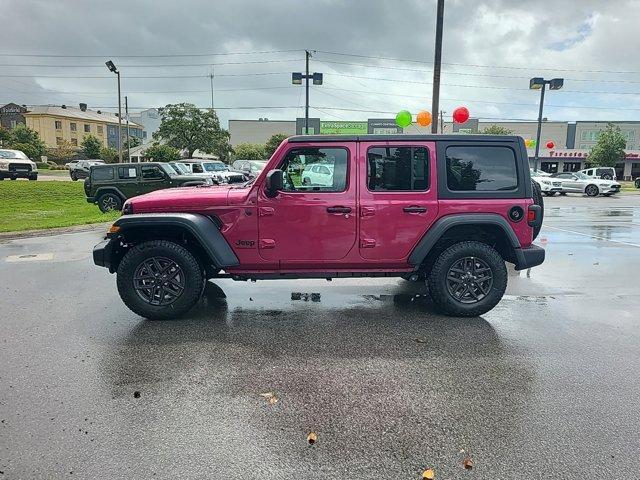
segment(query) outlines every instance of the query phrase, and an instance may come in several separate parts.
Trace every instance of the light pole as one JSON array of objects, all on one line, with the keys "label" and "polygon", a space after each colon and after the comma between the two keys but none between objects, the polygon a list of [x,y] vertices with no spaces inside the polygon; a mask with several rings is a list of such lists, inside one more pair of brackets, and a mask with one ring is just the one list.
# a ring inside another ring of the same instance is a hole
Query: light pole
[{"label": "light pole", "polygon": [[323,81],[323,73],[317,73],[309,74],[309,61],[311,54],[307,49],[306,54],[306,69],[305,74],[298,72],[292,73],[292,84],[297,85],[301,85],[304,78],[305,80],[305,129],[304,127],[305,134],[308,134],[309,110],[309,79],[311,79],[314,85],[322,85]]},{"label": "light pole", "polygon": [[[439,93],[440,89],[441,67],[442,43],[444,8],[444,0],[438,0],[437,6],[436,27],[435,49],[434,62],[433,82],[432,105],[432,112],[437,115],[439,108]],[[431,128],[431,132],[435,134],[438,131],[437,122],[432,122]]]},{"label": "light pole", "polygon": [[534,162],[534,171],[538,171],[539,157],[539,146],[540,142],[543,111],[544,98],[546,85],[549,85],[549,90],[558,90],[562,88],[564,80],[563,78],[555,78],[550,80],[546,80],[541,77],[535,77],[530,79],[530,87],[528,88],[535,90],[540,88],[541,91],[536,139]]},{"label": "light pole", "polygon": [[109,70],[117,75],[118,87],[118,142],[119,162],[122,163],[122,124],[121,117],[122,119],[121,98],[121,92],[120,73],[113,62],[114,61],[108,60],[105,64]]}]

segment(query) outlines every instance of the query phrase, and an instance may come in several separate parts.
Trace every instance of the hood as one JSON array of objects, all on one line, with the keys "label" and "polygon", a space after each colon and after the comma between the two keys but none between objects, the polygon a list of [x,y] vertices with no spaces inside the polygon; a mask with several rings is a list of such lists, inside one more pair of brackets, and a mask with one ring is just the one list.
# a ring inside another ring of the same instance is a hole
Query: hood
[{"label": "hood", "polygon": [[175,175],[171,176],[171,180],[179,183],[183,183],[191,181],[197,181],[201,182],[207,180],[205,179],[209,177],[204,177],[201,175],[185,174],[187,175]]},{"label": "hood", "polygon": [[172,188],[157,190],[153,192],[131,198],[124,204],[128,208],[132,208],[134,213],[171,212],[179,211],[183,212],[202,211],[215,207],[224,206],[228,204],[227,196],[231,187],[226,186],[203,186]]}]

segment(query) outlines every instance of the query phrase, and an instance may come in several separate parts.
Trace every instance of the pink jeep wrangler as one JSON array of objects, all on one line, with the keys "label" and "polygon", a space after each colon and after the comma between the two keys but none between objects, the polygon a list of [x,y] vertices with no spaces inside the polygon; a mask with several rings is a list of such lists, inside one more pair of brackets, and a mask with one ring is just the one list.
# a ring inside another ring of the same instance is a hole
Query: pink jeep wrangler
[{"label": "pink jeep wrangler", "polygon": [[110,229],[106,239],[93,249],[94,263],[117,273],[117,286],[122,300],[134,312],[151,320],[177,317],[192,308],[200,299],[207,279],[230,278],[237,280],[275,279],[279,278],[396,277],[425,281],[435,305],[449,316],[476,316],[491,310],[502,298],[507,284],[506,260],[522,270],[544,262],[544,249],[531,244],[542,224],[543,210],[541,194],[531,180],[524,140],[516,136],[424,135],[366,136],[295,136],[284,141],[255,180],[239,185],[190,187],[162,190],[130,199],[124,205],[123,214]]}]

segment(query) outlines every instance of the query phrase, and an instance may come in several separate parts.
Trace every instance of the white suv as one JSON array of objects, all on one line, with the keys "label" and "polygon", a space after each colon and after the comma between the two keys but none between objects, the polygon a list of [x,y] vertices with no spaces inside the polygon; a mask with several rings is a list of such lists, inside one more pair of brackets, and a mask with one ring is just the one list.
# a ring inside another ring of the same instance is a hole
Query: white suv
[{"label": "white suv", "polygon": [[245,182],[247,179],[242,172],[231,171],[225,163],[217,160],[203,160],[187,159],[179,162],[189,168],[191,174],[197,176],[209,177],[221,184]]},{"label": "white suv", "polygon": [[545,172],[539,171],[535,171],[531,170],[531,176],[532,180],[536,182],[540,187],[542,193],[547,196],[552,196],[556,194],[562,192],[562,183],[560,180],[552,178],[550,175]]},{"label": "white suv", "polygon": [[18,178],[27,178],[30,180],[37,180],[38,174],[38,170],[35,162],[31,161],[23,152],[18,150],[0,149],[0,180],[4,180],[4,178],[9,178],[14,181]]},{"label": "white suv", "polygon": [[591,178],[600,178],[606,180],[617,180],[615,169],[612,167],[595,167],[592,168],[581,170],[579,172]]}]

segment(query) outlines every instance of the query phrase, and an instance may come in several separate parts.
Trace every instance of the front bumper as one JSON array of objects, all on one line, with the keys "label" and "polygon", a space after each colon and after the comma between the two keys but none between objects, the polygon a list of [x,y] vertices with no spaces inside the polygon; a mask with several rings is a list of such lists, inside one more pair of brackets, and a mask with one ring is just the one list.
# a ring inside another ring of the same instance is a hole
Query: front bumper
[{"label": "front bumper", "polygon": [[519,248],[515,250],[516,255],[515,270],[521,270],[537,266],[543,263],[545,258],[545,250],[539,246],[531,245],[530,247],[524,248]]},{"label": "front bumper", "polygon": [[606,194],[609,193],[616,193],[620,192],[621,185],[613,185],[612,186],[606,187],[601,187],[600,189],[600,193]]},{"label": "front bumper", "polygon": [[93,253],[93,259],[95,265],[107,268],[112,272],[112,262],[113,248],[112,239],[107,238],[98,244],[94,246]]},{"label": "front bumper", "polygon": [[14,170],[2,169],[0,172],[0,178],[37,178],[38,174],[38,170]]}]

